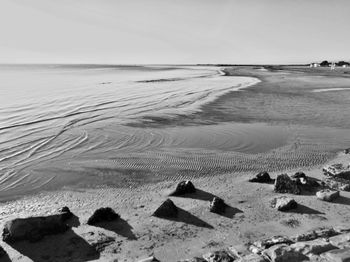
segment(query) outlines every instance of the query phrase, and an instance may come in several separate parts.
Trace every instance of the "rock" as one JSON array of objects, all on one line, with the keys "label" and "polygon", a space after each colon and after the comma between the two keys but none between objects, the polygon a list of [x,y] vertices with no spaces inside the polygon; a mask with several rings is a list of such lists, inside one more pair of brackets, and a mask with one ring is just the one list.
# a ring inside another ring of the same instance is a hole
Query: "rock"
[{"label": "rock", "polygon": [[[287,245],[294,243],[291,239],[285,236],[273,236],[273,237],[258,241],[254,242],[253,245],[254,246],[261,250],[266,249],[272,246],[279,244],[289,244]],[[250,250],[252,250],[251,247]]]},{"label": "rock", "polygon": [[217,213],[217,214],[221,214],[225,212],[226,206],[226,205],[222,199],[217,197],[214,197],[212,201],[210,203],[210,212]]},{"label": "rock", "polygon": [[325,228],[321,227],[310,231],[300,235],[295,236],[297,237],[292,238],[295,242],[302,241],[308,241],[313,240],[319,238],[328,238],[340,234],[337,232],[332,228]]},{"label": "rock", "polygon": [[283,193],[300,194],[301,191],[296,181],[291,179],[287,174],[282,174],[278,176],[277,175],[274,186],[274,191],[278,193]]},{"label": "rock", "polygon": [[261,172],[256,175],[253,178],[249,179],[249,182],[260,183],[271,183],[275,180],[271,179],[271,178],[268,172],[264,171],[265,172]]},{"label": "rock", "polygon": [[262,256],[255,254],[251,254],[244,256],[237,260],[235,261],[240,262],[266,262],[265,258],[262,257]]},{"label": "rock", "polygon": [[178,184],[176,188],[173,192],[168,195],[172,196],[178,196],[191,193],[195,193],[196,191],[196,190],[192,182],[188,180],[186,181],[182,181],[179,183]]},{"label": "rock", "polygon": [[326,252],[330,250],[337,249],[337,247],[336,247],[327,241],[326,241],[322,239],[317,239],[310,241],[298,242],[291,245],[290,244],[290,248],[294,249],[296,251],[305,255],[309,255],[312,254],[317,255]]},{"label": "rock", "polygon": [[3,256],[7,254],[5,250],[4,250],[2,246],[0,246],[0,258]]},{"label": "rock", "polygon": [[335,236],[329,238],[329,242],[333,245],[339,248],[350,248],[350,233],[344,233],[346,234],[342,234]]},{"label": "rock", "polygon": [[350,154],[350,148],[348,148],[344,150],[344,154]]},{"label": "rock", "polygon": [[275,201],[275,208],[280,211],[288,211],[288,210],[297,208],[297,203],[293,198],[282,196],[283,197],[276,198]]},{"label": "rock", "polygon": [[306,180],[307,176],[306,177],[305,173],[301,172],[297,172],[293,175],[292,176],[293,179],[301,178],[305,178]]},{"label": "rock", "polygon": [[233,262],[235,259],[227,252],[223,250],[219,250],[221,251],[216,251],[208,253],[202,256],[208,262]]},{"label": "rock", "polygon": [[153,256],[137,261],[140,262],[161,262]]},{"label": "rock", "polygon": [[348,165],[347,167],[342,164],[333,164],[331,165],[326,166],[322,169],[324,174],[324,175],[332,177],[343,178],[349,180],[350,180],[350,168]]},{"label": "rock", "polygon": [[342,249],[332,250],[323,254],[322,255],[323,258],[327,259],[327,261],[332,262],[350,262],[350,248],[344,248],[346,249]]},{"label": "rock", "polygon": [[64,221],[70,219],[73,215],[73,214],[67,206],[65,206],[61,208],[57,211],[61,214]]},{"label": "rock", "polygon": [[38,241],[47,235],[56,234],[64,232],[69,228],[64,222],[62,215],[58,214],[53,215],[36,217],[20,218],[9,221],[5,223],[2,236],[4,242],[13,242],[21,240]]},{"label": "rock", "polygon": [[205,259],[197,257],[193,257],[195,258],[183,260],[177,262],[207,262]]},{"label": "rock", "polygon": [[95,211],[92,216],[88,219],[87,224],[90,225],[94,225],[100,222],[108,221],[112,221],[117,219],[121,217],[110,207],[106,207],[104,208],[100,208]]},{"label": "rock", "polygon": [[329,202],[331,202],[333,201],[340,196],[339,191],[332,190],[328,189],[325,189],[321,190],[316,193],[316,197],[321,200]]},{"label": "rock", "polygon": [[269,257],[270,261],[275,262],[297,262],[308,261],[308,257],[307,257],[299,252],[296,251],[289,246],[285,244],[279,244],[274,246],[273,246],[266,250],[265,250],[263,254],[268,257]]},{"label": "rock", "polygon": [[161,217],[169,218],[173,218],[177,216],[178,210],[178,209],[174,203],[169,199],[168,199],[162,203],[153,214],[153,216],[163,218]]},{"label": "rock", "polygon": [[342,185],[338,188],[342,191],[348,191],[346,192],[350,191],[350,184],[345,184],[343,185]]}]

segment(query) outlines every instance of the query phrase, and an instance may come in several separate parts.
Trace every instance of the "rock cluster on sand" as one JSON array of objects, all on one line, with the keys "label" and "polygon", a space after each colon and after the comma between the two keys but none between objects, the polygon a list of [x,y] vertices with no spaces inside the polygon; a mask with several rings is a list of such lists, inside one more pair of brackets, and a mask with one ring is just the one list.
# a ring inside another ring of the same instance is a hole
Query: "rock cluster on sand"
[{"label": "rock cluster on sand", "polygon": [[222,199],[218,197],[214,197],[212,201],[210,203],[209,210],[214,213],[221,214],[225,212],[226,205],[223,199]]},{"label": "rock cluster on sand", "polygon": [[163,218],[172,218],[176,217],[178,213],[178,209],[172,200],[168,199],[162,203],[155,211],[153,214],[153,216]]},{"label": "rock cluster on sand", "polygon": [[107,221],[112,221],[120,218],[120,217],[113,209],[109,207],[104,207],[106,208],[100,208],[95,211],[92,216],[88,219],[87,224],[90,225],[94,225],[100,222]]},{"label": "rock cluster on sand", "polygon": [[196,192],[196,190],[194,186],[191,181],[187,180],[188,181],[182,181],[179,183],[178,184],[175,190],[168,195],[172,196],[179,196],[187,194],[194,193]]},{"label": "rock cluster on sand", "polygon": [[271,179],[271,178],[268,172],[264,171],[262,172],[261,172],[254,176],[253,178],[249,179],[249,182],[260,183],[271,183],[275,180]]},{"label": "rock cluster on sand", "polygon": [[324,201],[331,202],[338,198],[340,196],[339,191],[332,190],[328,189],[324,189],[319,191],[316,193],[317,198]]},{"label": "rock cluster on sand", "polygon": [[278,175],[275,181],[274,187],[274,191],[277,193],[281,193],[300,194],[301,192],[301,190],[296,180],[291,179],[287,174],[280,174],[282,175]]},{"label": "rock cluster on sand", "polygon": [[9,221],[5,223],[2,236],[3,236],[3,241],[8,242],[13,242],[18,240],[22,240],[37,241],[41,239],[46,235],[55,234],[65,232],[69,228],[64,222],[64,220],[61,214],[54,214],[56,215],[41,216],[37,217],[19,218]]},{"label": "rock cluster on sand", "polygon": [[277,198],[274,199],[273,204],[273,205],[277,210],[282,211],[286,211],[297,208],[297,202],[292,198],[284,196]]},{"label": "rock cluster on sand", "polygon": [[220,250],[218,251],[210,252],[206,254],[203,255],[204,260],[208,262],[215,262],[219,261],[226,262],[232,262],[236,259],[233,256],[226,251],[224,250]]},{"label": "rock cluster on sand", "polygon": [[350,180],[350,168],[349,166],[345,166],[342,164],[338,163],[338,164],[327,165],[322,169],[324,174],[331,177],[342,178]]}]

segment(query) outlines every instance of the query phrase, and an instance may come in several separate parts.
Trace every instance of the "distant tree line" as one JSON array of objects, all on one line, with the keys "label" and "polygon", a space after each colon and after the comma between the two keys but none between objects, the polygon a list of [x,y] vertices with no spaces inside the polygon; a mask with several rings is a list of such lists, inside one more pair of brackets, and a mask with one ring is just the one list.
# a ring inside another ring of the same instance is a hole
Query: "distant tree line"
[{"label": "distant tree line", "polygon": [[[340,61],[334,64],[337,66],[350,66],[350,63],[345,61]],[[326,60],[325,60],[321,62],[320,65],[322,67],[328,67],[332,64]]]}]

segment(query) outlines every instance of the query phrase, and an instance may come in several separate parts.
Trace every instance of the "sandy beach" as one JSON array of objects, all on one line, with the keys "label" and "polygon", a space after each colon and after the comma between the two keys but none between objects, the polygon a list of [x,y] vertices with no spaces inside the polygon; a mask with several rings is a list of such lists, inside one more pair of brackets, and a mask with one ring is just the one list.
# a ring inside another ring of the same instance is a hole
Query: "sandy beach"
[{"label": "sandy beach", "polygon": [[[292,236],[320,226],[347,226],[350,219],[350,192],[341,191],[341,196],[334,203],[319,201],[314,194],[292,195],[300,206],[291,212],[280,212],[271,207],[272,199],[282,194],[273,193],[273,185],[249,183],[248,179],[260,171],[268,171],[273,178],[282,173],[293,174],[300,170],[308,176],[323,180],[322,168],[325,164],[334,163],[349,164],[350,155],[341,153],[343,149],[350,147],[350,139],[347,135],[350,127],[350,112],[343,107],[350,104],[349,96],[344,96],[340,92],[349,92],[350,76],[348,68],[335,72],[309,69],[305,67],[263,67],[228,67],[223,70],[229,76],[257,77],[261,82],[244,89],[226,94],[202,106],[200,111],[193,114],[180,116],[172,120],[171,126],[190,130],[191,126],[204,124],[203,133],[215,133],[214,125],[237,122],[243,126],[238,130],[253,130],[244,141],[259,134],[260,128],[263,135],[252,147],[233,145],[238,150],[230,153],[230,148],[222,148],[209,151],[198,150],[186,151],[183,147],[166,151],[133,155],[134,165],[141,167],[132,173],[133,179],[129,184],[127,174],[125,178],[125,186],[121,187],[113,184],[113,176],[104,177],[104,172],[99,173],[104,181],[98,187],[88,188],[79,183],[73,187],[64,186],[57,190],[53,189],[1,203],[0,228],[10,219],[52,213],[60,207],[68,206],[76,217],[72,222],[72,229],[63,234],[48,236],[36,243],[21,242],[11,245],[0,241],[12,261],[136,261],[154,254],[160,261],[174,262],[233,245],[242,245],[266,237],[277,235]],[[170,197],[180,209],[178,219],[162,219],[151,216],[155,209],[167,198],[170,191],[176,183],[189,178],[199,190],[194,194],[183,197]],[[111,206],[122,218],[103,227],[90,226],[85,223],[96,208]],[[224,215],[209,213],[209,202],[215,196],[222,198],[229,206]],[[163,161],[163,167],[173,163],[172,169],[160,169],[145,178],[139,175],[144,169],[140,162],[144,156],[149,166],[157,166],[157,161]],[[298,132],[297,140],[292,135],[280,136],[278,142],[264,144],[258,141],[265,140],[270,132],[277,135],[281,133],[280,128],[287,128],[289,133]],[[175,155],[180,159],[195,159],[180,170],[176,164],[163,156]],[[107,170],[114,168],[121,174],[127,170],[116,162],[107,161],[98,163]],[[165,128],[163,121],[153,121],[150,126],[157,129]],[[292,218],[297,226],[288,225]],[[335,92],[320,92],[326,88]],[[314,101],[313,106],[308,106],[309,101]],[[216,159],[215,154],[222,154]],[[268,123],[267,127],[260,123]],[[264,102],[259,102],[260,96]]]}]

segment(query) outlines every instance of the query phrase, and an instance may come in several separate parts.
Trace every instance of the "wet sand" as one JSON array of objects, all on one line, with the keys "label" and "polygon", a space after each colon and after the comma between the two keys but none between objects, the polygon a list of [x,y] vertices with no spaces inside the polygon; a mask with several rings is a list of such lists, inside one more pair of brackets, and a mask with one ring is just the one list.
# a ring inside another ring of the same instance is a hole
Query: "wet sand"
[{"label": "wet sand", "polygon": [[[125,174],[124,181],[130,187],[113,187],[113,176],[110,177],[111,185],[95,189],[64,188],[58,191],[46,192],[1,204],[1,225],[11,218],[50,213],[62,206],[69,206],[74,214],[79,217],[79,225],[70,232],[61,236],[51,236],[38,243],[24,243],[14,247],[1,242],[12,260],[19,261],[62,261],[72,260],[81,261],[99,259],[103,261],[135,261],[153,254],[162,261],[176,261],[205,253],[210,250],[216,250],[230,245],[246,243],[263,237],[284,234],[289,236],[323,225],[348,225],[350,218],[350,192],[341,192],[341,198],[335,203],[321,202],[313,195],[292,196],[302,205],[294,212],[279,212],[270,207],[271,200],[279,194],[273,193],[273,185],[247,183],[248,178],[258,170],[267,170],[275,177],[286,170],[289,174],[300,170],[313,177],[322,179],[321,167],[327,162],[349,163],[350,156],[339,153],[341,148],[350,147],[349,140],[343,140],[347,135],[348,122],[343,120],[349,115],[346,110],[339,108],[339,99],[343,99],[343,107],[347,102],[347,96],[333,94],[329,97],[318,97],[319,108],[299,108],[304,97],[310,93],[309,99],[315,99],[313,90],[327,88],[342,88],[350,84],[350,79],[343,73],[322,73],[310,71],[305,68],[286,68],[281,73],[281,68],[270,68],[266,71],[252,68],[240,67],[226,70],[229,74],[259,77],[262,82],[242,92],[231,93],[203,107],[202,112],[192,117],[191,121],[198,123],[205,120],[218,122],[237,121],[244,125],[262,121],[267,116],[269,122],[280,126],[292,125],[291,132],[300,131],[298,144],[282,137],[275,149],[247,154],[243,152],[220,152],[222,161],[216,161],[217,150],[201,159],[201,152],[195,151],[184,153],[183,149],[172,149],[172,153],[184,162],[167,160],[164,156],[170,153],[165,150],[164,154],[139,153],[138,157],[133,157],[135,168],[145,163],[152,167],[155,160],[162,161],[166,168],[171,162],[173,171],[168,174],[163,170],[149,173],[149,183],[144,183],[144,169],[139,168],[139,173],[135,171]],[[178,221],[155,218],[151,216],[152,212],[165,200],[170,189],[178,182],[190,177],[200,192],[187,198],[171,197],[175,204],[182,209]],[[93,210],[102,206],[110,206],[120,214],[123,220],[104,228],[85,225]],[[230,207],[225,217],[208,212],[209,201],[215,195],[223,198]],[[244,93],[251,91],[251,95],[258,95],[262,92],[271,94],[270,105],[258,108],[249,107],[249,96]],[[108,236],[116,238],[96,253],[91,251],[91,247],[97,240]],[[106,179],[108,172],[113,172],[116,162],[106,161],[101,164],[99,179]],[[175,169],[192,158],[198,162],[192,168],[173,175]],[[277,104],[272,103],[277,95],[286,99],[292,97],[292,108],[283,108],[283,99]],[[310,110],[311,115],[301,119],[287,110]],[[300,222],[297,228],[287,226],[286,221],[292,218]],[[176,120],[185,125],[190,122],[188,117]],[[208,169],[210,156],[217,165]],[[61,244],[56,250],[51,247],[59,240]],[[243,107],[237,112],[239,101]],[[317,139],[309,140],[313,133]],[[321,113],[329,110],[330,116]],[[227,165],[237,169],[225,169]],[[319,114],[311,114],[315,109]],[[275,88],[279,89],[276,95]]]}]

